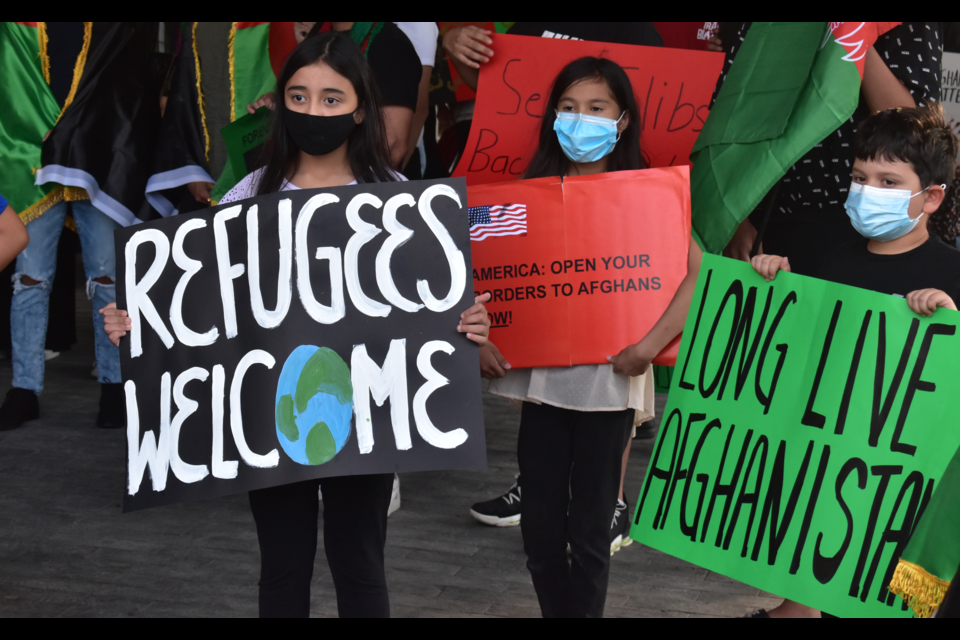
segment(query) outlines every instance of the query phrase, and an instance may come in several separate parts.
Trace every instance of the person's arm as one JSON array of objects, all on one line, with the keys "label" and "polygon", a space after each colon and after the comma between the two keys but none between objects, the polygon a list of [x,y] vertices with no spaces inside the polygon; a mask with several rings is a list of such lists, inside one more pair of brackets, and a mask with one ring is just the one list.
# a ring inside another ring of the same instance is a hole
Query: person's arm
[{"label": "person's arm", "polygon": [[6,268],[27,246],[29,242],[29,235],[22,221],[15,211],[8,204],[0,214],[0,269]]},{"label": "person's arm", "polygon": [[917,106],[912,94],[893,73],[873,46],[871,46],[866,55],[862,85],[863,96],[871,113],[898,107],[905,107],[912,108]]},{"label": "person's arm", "polygon": [[758,232],[748,217],[741,222],[733,237],[723,251],[723,255],[734,259],[749,262],[750,260],[750,253],[757,238]]},{"label": "person's arm", "polygon": [[640,375],[646,372],[651,362],[683,329],[690,306],[698,277],[702,256],[702,252],[698,244],[691,238],[688,260],[688,271],[667,308],[649,333],[636,344],[626,347],[617,355],[608,357],[609,362],[613,364],[615,373],[632,376]]},{"label": "person's arm", "polygon": [[383,107],[383,115],[392,166],[397,169],[401,168],[407,153],[407,143],[414,111],[406,106],[393,105]]},{"label": "person's arm", "polygon": [[433,67],[431,66],[423,66],[421,79],[418,88],[417,108],[412,118],[408,140],[406,153],[403,159],[402,166],[406,166],[414,152],[428,115],[429,105],[429,90]]},{"label": "person's arm", "polygon": [[491,32],[472,25],[451,29],[444,34],[443,41],[443,47],[464,83],[473,90],[477,89],[480,65],[487,62],[495,54],[487,45],[492,45]]}]

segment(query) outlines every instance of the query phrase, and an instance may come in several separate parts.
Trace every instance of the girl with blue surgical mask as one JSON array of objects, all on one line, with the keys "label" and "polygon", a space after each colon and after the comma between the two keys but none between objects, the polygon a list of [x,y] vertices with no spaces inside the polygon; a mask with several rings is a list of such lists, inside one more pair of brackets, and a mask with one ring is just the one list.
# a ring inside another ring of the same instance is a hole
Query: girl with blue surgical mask
[{"label": "girl with blue surgical mask", "polygon": [[[696,243],[690,244],[687,276],[662,318],[642,341],[626,347],[606,365],[511,370],[492,342],[481,348],[481,366],[486,377],[494,378],[489,391],[522,403],[518,453],[522,481],[521,528],[530,571],[544,617],[602,617],[604,609],[613,539],[628,540],[630,513],[621,499],[621,464],[634,426],[654,416],[654,389],[649,363],[683,329],[702,255]],[[588,57],[572,62],[556,77],[540,128],[538,149],[522,178],[527,179],[555,176],[568,177],[645,168],[640,146],[640,116],[631,83],[623,69],[610,60]]]}]

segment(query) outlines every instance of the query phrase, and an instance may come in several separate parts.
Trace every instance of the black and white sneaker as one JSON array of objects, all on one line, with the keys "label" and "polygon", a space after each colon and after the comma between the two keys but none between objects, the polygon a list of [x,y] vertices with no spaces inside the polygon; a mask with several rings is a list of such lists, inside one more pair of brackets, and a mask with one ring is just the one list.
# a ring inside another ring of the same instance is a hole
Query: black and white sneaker
[{"label": "black and white sneaker", "polygon": [[489,501],[474,504],[470,510],[470,514],[478,521],[489,526],[504,527],[512,527],[520,524],[521,516],[520,504],[521,500],[521,493],[520,478],[518,477],[517,482],[513,484],[507,492],[501,496]]},{"label": "black and white sneaker", "polygon": [[610,529],[611,543],[610,552],[611,556],[621,549],[633,543],[633,540],[629,536],[631,521],[630,523],[629,507],[624,501],[618,500],[615,509]]}]

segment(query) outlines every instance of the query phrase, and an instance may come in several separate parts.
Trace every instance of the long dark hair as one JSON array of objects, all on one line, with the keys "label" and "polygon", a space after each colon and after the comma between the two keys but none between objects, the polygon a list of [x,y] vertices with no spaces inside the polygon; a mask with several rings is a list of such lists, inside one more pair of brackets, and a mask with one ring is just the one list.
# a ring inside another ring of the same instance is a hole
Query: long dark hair
[{"label": "long dark hair", "polygon": [[321,61],[350,81],[357,94],[359,107],[364,110],[364,121],[355,127],[348,139],[348,157],[352,172],[359,183],[397,181],[396,174],[391,170],[380,96],[369,64],[358,46],[345,33],[327,32],[305,40],[294,49],[287,59],[277,81],[276,106],[272,120],[270,141],[264,148],[264,171],[259,182],[257,196],[279,191],[287,175],[295,173],[299,165],[300,153],[284,121],[285,88],[292,75],[301,68]]},{"label": "long dark hair", "polygon": [[521,178],[525,179],[564,175],[570,162],[562,150],[554,128],[559,101],[566,90],[579,81],[594,79],[605,81],[620,109],[628,114],[629,122],[609,158],[608,171],[635,170],[644,168],[645,164],[640,147],[640,115],[632,85],[624,70],[612,60],[593,57],[583,57],[570,63],[559,73],[554,82],[541,124],[538,149]]}]

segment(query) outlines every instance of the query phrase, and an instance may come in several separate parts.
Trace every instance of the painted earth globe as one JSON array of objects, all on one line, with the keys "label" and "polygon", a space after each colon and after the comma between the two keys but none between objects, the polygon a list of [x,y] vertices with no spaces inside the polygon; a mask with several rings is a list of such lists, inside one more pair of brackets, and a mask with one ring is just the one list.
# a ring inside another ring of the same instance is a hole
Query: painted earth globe
[{"label": "painted earth globe", "polygon": [[321,465],[333,459],[350,439],[353,391],[349,367],[339,355],[329,348],[305,345],[296,348],[285,361],[278,383],[276,398],[276,424],[278,440],[286,454],[294,461],[303,465]]}]

